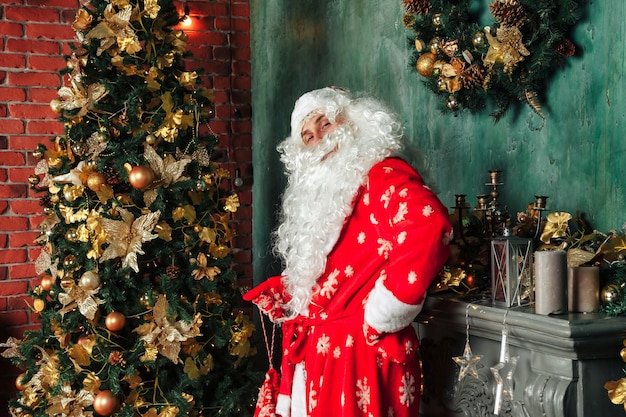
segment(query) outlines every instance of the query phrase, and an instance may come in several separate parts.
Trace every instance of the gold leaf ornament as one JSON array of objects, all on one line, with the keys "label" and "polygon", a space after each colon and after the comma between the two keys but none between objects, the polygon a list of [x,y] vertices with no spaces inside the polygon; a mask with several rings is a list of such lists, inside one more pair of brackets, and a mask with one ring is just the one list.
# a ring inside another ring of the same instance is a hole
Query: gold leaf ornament
[{"label": "gold leaf ornament", "polygon": [[154,19],[157,17],[159,12],[161,8],[158,4],[158,0],[145,0],[144,5],[144,10],[147,15],[152,19]]},{"label": "gold leaf ornament", "polygon": [[546,222],[542,233],[540,239],[544,243],[548,244],[552,238],[566,237],[568,228],[568,223],[572,218],[571,214],[564,212],[555,212],[549,213],[546,217]]},{"label": "gold leaf ornament", "polygon": [[524,45],[522,39],[522,34],[518,27],[510,27],[502,26],[496,29],[496,37],[492,36],[489,27],[485,27],[484,32],[489,44],[489,48],[483,62],[487,67],[491,67],[497,63],[501,63],[504,65],[503,72],[511,74],[517,65],[525,59],[530,53]]},{"label": "gold leaf ornament", "polygon": [[109,245],[104,251],[100,258],[100,262],[117,258],[122,258],[122,266],[132,268],[135,272],[139,272],[137,256],[145,253],[142,249],[143,243],[150,241],[158,237],[158,234],[152,233],[160,217],[160,211],[152,212],[141,216],[135,219],[132,213],[123,208],[117,208],[122,220],[101,218],[100,223],[106,234]]},{"label": "gold leaf ornament", "polygon": [[141,335],[141,340],[148,346],[154,346],[158,351],[158,353],[166,357],[175,363],[182,363],[179,357],[179,353],[181,349],[181,342],[200,335],[200,327],[202,323],[201,315],[198,312],[191,323],[189,323],[183,320],[175,321],[175,317],[168,316],[169,303],[164,295],[160,295],[156,303],[152,312],[152,320],[139,326],[132,331]]}]

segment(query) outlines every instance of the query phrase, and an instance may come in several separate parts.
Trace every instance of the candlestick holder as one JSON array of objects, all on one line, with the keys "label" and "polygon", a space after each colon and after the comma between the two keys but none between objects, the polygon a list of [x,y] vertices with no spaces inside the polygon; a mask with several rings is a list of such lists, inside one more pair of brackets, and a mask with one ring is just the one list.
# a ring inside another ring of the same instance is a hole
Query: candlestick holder
[{"label": "candlestick holder", "polygon": [[537,222],[534,237],[535,240],[537,240],[540,234],[541,229],[542,213],[546,208],[546,203],[548,196],[535,195],[535,203],[533,208],[537,213]]}]

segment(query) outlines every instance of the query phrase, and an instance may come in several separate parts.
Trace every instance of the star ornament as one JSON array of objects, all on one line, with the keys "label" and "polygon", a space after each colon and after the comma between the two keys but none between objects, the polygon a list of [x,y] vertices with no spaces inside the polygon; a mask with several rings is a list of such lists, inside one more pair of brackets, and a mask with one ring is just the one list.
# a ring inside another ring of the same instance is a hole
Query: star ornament
[{"label": "star ornament", "polygon": [[458,377],[458,381],[460,381],[468,375],[478,379],[478,374],[477,367],[483,355],[473,355],[469,342],[468,340],[465,345],[464,351],[462,356],[455,357],[451,358],[460,366]]},{"label": "star ornament", "polygon": [[139,272],[137,256],[145,253],[142,249],[143,243],[150,241],[158,237],[158,234],[152,233],[160,217],[160,211],[152,212],[141,216],[135,219],[132,213],[122,208],[117,208],[123,220],[116,220],[103,218],[99,219],[106,234],[107,238],[106,240],[109,244],[100,257],[100,262],[122,257],[122,267],[131,267],[135,272]]},{"label": "star ornament", "polygon": [[519,357],[518,356],[510,357],[507,356],[505,359],[494,366],[490,368],[496,382],[496,394],[494,402],[494,414],[498,415],[501,409],[502,401],[506,400],[511,401],[513,400],[513,392],[514,386],[513,375],[515,371]]}]

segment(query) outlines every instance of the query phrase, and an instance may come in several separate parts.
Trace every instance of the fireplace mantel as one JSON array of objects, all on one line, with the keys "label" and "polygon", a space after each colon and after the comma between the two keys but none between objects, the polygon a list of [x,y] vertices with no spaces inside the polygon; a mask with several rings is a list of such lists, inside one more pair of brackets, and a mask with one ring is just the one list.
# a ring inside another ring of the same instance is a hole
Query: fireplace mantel
[{"label": "fireplace mantel", "polygon": [[[518,417],[578,417],[619,415],[624,413],[623,406],[612,404],[604,387],[605,382],[623,377],[624,363],[619,355],[626,332],[626,317],[609,317],[601,313],[574,313],[547,316],[535,314],[531,307],[513,307],[508,309],[494,306],[490,301],[480,300],[469,302],[443,296],[430,296],[416,321],[421,343],[424,384],[421,413],[425,417],[463,416],[472,417],[492,416],[494,412],[494,396],[496,383],[490,368],[499,362],[503,325],[507,326],[510,357],[519,357],[513,376],[514,384],[513,401],[503,401],[499,415]],[[470,344],[474,355],[482,355],[478,368],[478,378],[467,376],[458,382],[458,367],[451,357],[463,355],[468,323]]]}]

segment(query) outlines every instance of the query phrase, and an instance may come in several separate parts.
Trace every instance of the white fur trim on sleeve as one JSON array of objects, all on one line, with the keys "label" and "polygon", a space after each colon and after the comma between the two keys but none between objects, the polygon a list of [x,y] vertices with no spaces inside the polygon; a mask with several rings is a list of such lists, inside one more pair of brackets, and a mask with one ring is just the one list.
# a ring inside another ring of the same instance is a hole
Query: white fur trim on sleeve
[{"label": "white fur trim on sleeve", "polygon": [[283,394],[279,394],[277,400],[276,408],[275,411],[277,416],[284,417],[290,417],[291,405],[291,398],[287,395]]},{"label": "white fur trim on sleeve", "polygon": [[366,303],[364,316],[365,322],[376,330],[381,333],[390,333],[398,331],[408,326],[422,309],[423,303],[415,305],[407,304],[401,301],[390,291],[385,286],[382,279],[378,279],[374,288],[371,292]]}]

